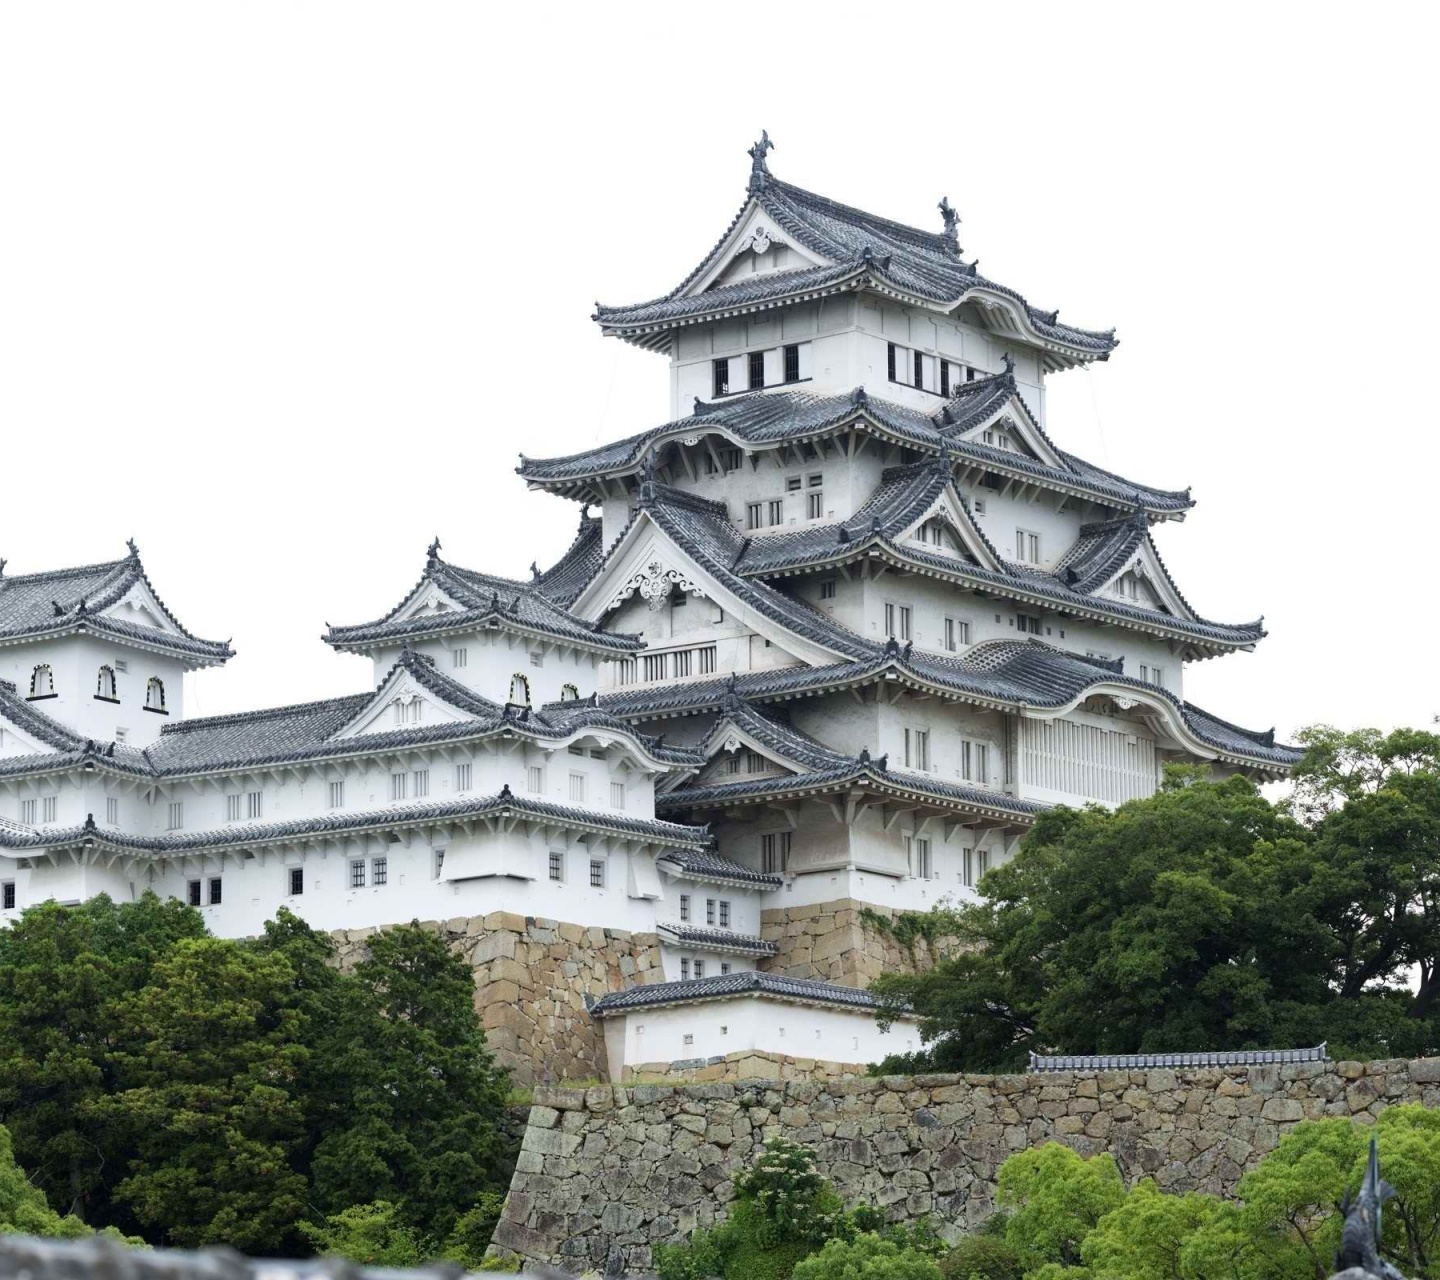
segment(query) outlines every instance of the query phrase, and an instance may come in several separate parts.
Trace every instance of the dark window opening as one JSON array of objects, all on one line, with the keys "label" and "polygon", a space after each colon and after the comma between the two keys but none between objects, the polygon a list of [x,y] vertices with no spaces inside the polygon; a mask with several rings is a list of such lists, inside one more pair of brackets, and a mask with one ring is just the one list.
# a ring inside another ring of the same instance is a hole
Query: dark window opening
[{"label": "dark window opening", "polygon": [[288,873],[289,883],[289,892],[291,896],[298,896],[303,894],[304,885],[303,868],[290,868]]},{"label": "dark window opening", "polygon": [[222,880],[218,877],[209,879],[208,890],[208,900],[210,905],[219,905],[222,901]]},{"label": "dark window opening", "polygon": [[893,382],[897,380],[897,346],[891,342],[888,346],[887,362],[889,380]]},{"label": "dark window opening", "polygon": [[187,898],[189,906],[198,907],[202,905],[202,882],[198,880],[192,880],[187,883]]},{"label": "dark window opening", "polygon": [[799,345],[786,345],[784,349],[784,381],[789,384],[800,380],[799,363]]},{"label": "dark window opening", "polygon": [[765,386],[765,361],[763,352],[750,352],[748,358],[748,385],[750,389],[759,389]]},{"label": "dark window opening", "polygon": [[713,394],[717,397],[729,394],[729,359],[715,359],[713,363]]},{"label": "dark window opening", "polygon": [[949,397],[950,393],[950,365],[948,361],[941,360],[940,365],[940,394],[944,397]]},{"label": "dark window opening", "polygon": [[913,383],[916,388],[923,388],[923,355],[917,350],[913,355]]},{"label": "dark window opening", "polygon": [[16,886],[14,882],[4,882],[0,887],[0,909],[10,910],[16,906]]}]

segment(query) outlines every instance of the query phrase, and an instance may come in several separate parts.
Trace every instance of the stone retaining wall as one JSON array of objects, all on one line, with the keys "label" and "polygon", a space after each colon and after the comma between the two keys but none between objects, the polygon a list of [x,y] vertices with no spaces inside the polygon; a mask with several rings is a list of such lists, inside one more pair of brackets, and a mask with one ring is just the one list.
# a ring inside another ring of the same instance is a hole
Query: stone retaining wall
[{"label": "stone retaining wall", "polygon": [[[483,917],[459,917],[422,926],[438,932],[473,967],[476,985],[475,1003],[498,1061],[510,1069],[516,1083],[607,1078],[608,1069],[601,1027],[588,1013],[585,996],[596,997],[641,982],[662,981],[659,939],[654,935],[589,927],[496,911]],[[370,928],[333,933],[339,965],[349,967],[364,955],[368,938],[381,930]]]},{"label": "stone retaining wall", "polygon": [[810,1058],[801,1058],[758,1050],[747,1050],[716,1057],[626,1067],[624,1084],[639,1081],[644,1083],[669,1082],[684,1084],[746,1080],[750,1081],[843,1080],[864,1078],[868,1069],[867,1064],[834,1062]]},{"label": "stone retaining wall", "polygon": [[849,898],[822,903],[762,911],[761,937],[780,946],[778,953],[760,962],[762,969],[792,977],[823,980],[866,989],[881,973],[924,972],[933,966],[934,956],[954,944],[954,939],[940,939],[934,947],[922,937],[909,946],[865,921],[861,913],[867,910],[892,921],[905,914],[888,908],[874,907]]},{"label": "stone retaining wall", "polygon": [[590,1265],[648,1269],[654,1244],[675,1241],[723,1217],[733,1176],[772,1135],[811,1146],[821,1170],[850,1204],[882,1205],[895,1221],[928,1215],[948,1237],[977,1225],[992,1212],[996,1170],[1012,1152],[1055,1139],[1087,1156],[1110,1150],[1129,1180],[1149,1174],[1166,1190],[1232,1193],[1242,1173],[1260,1160],[1299,1119],[1329,1116],[1372,1117],[1387,1106],[1412,1100],[1440,1107],[1440,1059],[1011,1076],[935,1075],[840,1081],[754,1081],[537,1090],[516,1171],[492,1250],[579,1271]]}]

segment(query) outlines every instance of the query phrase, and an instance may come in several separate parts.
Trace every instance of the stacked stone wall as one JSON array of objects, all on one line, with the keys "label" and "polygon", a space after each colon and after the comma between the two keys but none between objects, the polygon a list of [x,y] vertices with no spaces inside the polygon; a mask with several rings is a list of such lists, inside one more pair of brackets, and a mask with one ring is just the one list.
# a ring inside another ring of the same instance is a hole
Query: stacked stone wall
[{"label": "stacked stone wall", "polygon": [[723,1218],[732,1191],[731,1178],[767,1139],[781,1136],[814,1149],[819,1170],[847,1200],[883,1207],[894,1221],[927,1216],[951,1239],[993,1212],[996,1170],[1014,1152],[1055,1139],[1087,1156],[1109,1150],[1129,1180],[1152,1175],[1164,1190],[1232,1194],[1239,1179],[1300,1119],[1342,1115],[1368,1122],[1387,1106],[1414,1101],[1440,1107],[1440,1059],[1009,1076],[942,1075],[825,1081],[753,1081],[537,1090],[512,1186],[495,1237],[495,1250],[578,1271],[590,1266],[648,1269],[655,1244],[678,1240]]},{"label": "stacked stone wall", "polygon": [[839,1080],[864,1078],[868,1069],[867,1064],[833,1062],[819,1059],[797,1057],[756,1050],[745,1050],[721,1056],[662,1063],[645,1064],[625,1068],[625,1083],[703,1083],[744,1080],[750,1081]]},{"label": "stacked stone wall", "polygon": [[822,980],[866,989],[880,974],[924,972],[932,968],[936,955],[955,945],[955,939],[941,938],[932,942],[920,936],[910,943],[901,942],[894,933],[866,920],[867,913],[894,922],[904,913],[887,908],[876,907],[848,898],[818,904],[763,910],[760,935],[766,940],[778,944],[779,952],[761,962],[762,969],[792,977]]},{"label": "stacked stone wall", "polygon": [[[516,1083],[609,1078],[601,1025],[589,1015],[586,1001],[637,983],[662,981],[659,939],[653,934],[603,929],[496,911],[483,917],[459,917],[422,926],[439,933],[473,968],[476,986],[475,1003],[498,1061],[509,1068]],[[370,928],[336,932],[338,964],[349,968],[365,955],[369,938],[381,930]]]}]

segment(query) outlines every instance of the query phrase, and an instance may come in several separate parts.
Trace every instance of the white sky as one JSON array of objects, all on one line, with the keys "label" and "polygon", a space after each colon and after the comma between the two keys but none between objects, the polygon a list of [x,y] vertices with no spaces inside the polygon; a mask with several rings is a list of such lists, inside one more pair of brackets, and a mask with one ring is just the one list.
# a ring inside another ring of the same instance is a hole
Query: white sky
[{"label": "white sky", "polygon": [[987,273],[1083,327],[1117,327],[1123,344],[1111,363],[1051,380],[1049,428],[1061,445],[1148,484],[1195,488],[1199,508],[1158,535],[1162,553],[1194,606],[1221,621],[1265,616],[1272,635],[1256,651],[1191,667],[1186,693],[1205,708],[1251,727],[1427,723],[1440,708],[1433,556],[1440,452],[1431,383],[1436,335],[1434,5],[766,5],[760,6],[188,3],[10,4],[0,8],[0,548],[17,574],[121,556],[133,534],[157,587],[192,632],[234,640],[239,657],[197,681],[191,715],[310,699],[367,687],[368,663],[327,650],[322,625],[378,617],[416,582],[432,535],[455,562],[516,576],[562,552],[577,522],[574,504],[523,490],[515,456],[560,454],[652,426],[668,417],[665,359],[598,336],[590,304],[642,300],[669,290],[713,244],[744,197],[748,144],[768,127],[778,176],[881,214],[938,229],[937,198],[946,193],[962,214],[961,243]]}]

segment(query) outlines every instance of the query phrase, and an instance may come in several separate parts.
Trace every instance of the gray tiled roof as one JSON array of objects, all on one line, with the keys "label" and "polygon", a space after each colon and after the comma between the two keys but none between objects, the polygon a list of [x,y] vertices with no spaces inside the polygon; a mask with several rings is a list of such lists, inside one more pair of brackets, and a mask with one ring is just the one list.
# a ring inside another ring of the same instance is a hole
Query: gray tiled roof
[{"label": "gray tiled roof", "polygon": [[545,459],[522,457],[517,472],[533,485],[602,500],[596,478],[637,474],[649,454],[676,440],[713,430],[754,449],[816,438],[855,428],[872,431],[923,454],[951,457],[956,463],[1008,472],[1084,494],[1125,510],[1137,504],[1155,515],[1182,513],[1194,505],[1188,491],[1163,490],[1124,479],[1057,449],[1065,467],[1054,467],[1026,454],[960,438],[969,429],[1013,400],[1020,405],[1012,373],[1004,373],[962,386],[950,403],[931,415],[854,390],[848,395],[822,396],[800,391],[776,390],[739,395],[711,403],[697,401],[693,414],[631,437],[574,455]]},{"label": "gray tiled roof", "polygon": [[332,811],[317,816],[278,822],[239,823],[208,831],[182,832],[147,838],[98,826],[90,816],[82,825],[14,830],[0,827],[0,848],[15,850],[70,847],[87,843],[159,855],[178,854],[206,849],[257,846],[303,837],[333,835],[450,820],[474,819],[492,815],[511,815],[540,819],[576,829],[619,833],[669,847],[707,847],[712,840],[707,828],[590,810],[514,796],[507,787],[495,795],[407,804],[367,811]]},{"label": "gray tiled roof", "polygon": [[783,877],[753,870],[712,849],[670,850],[658,860],[660,864],[670,864],[683,875],[701,880],[741,885],[756,889],[777,889],[783,886]]},{"label": "gray tiled roof", "polygon": [[[146,575],[137,550],[120,560],[22,576],[6,574],[0,566],[0,640],[38,637],[74,631],[82,631],[164,649],[180,657],[206,664],[222,662],[234,655],[229,643],[204,640],[189,634],[166,607]],[[100,615],[123,599],[139,582],[144,584],[178,634]]]},{"label": "gray tiled roof", "polygon": [[1329,1061],[1326,1043],[1313,1048],[1274,1050],[1251,1050],[1114,1055],[1066,1055],[1044,1056],[1031,1052],[1028,1071],[1034,1073],[1075,1072],[1148,1069],[1153,1068],[1201,1068],[1277,1064],[1292,1064]]},{"label": "gray tiled roof", "polygon": [[[629,652],[644,647],[640,637],[602,631],[572,614],[542,589],[542,578],[527,584],[470,570],[442,561],[433,547],[422,577],[401,603],[383,617],[369,623],[330,627],[324,640],[339,649],[365,649],[442,632],[486,626],[508,627],[544,635],[585,648]],[[432,582],[462,608],[418,617],[396,617],[427,580]],[[578,571],[584,563],[571,566]]]},{"label": "gray tiled roof", "polygon": [[582,511],[579,530],[572,544],[557,563],[539,575],[534,584],[538,592],[558,605],[568,608],[599,571],[604,561],[603,520]]},{"label": "gray tiled roof", "polygon": [[888,468],[872,497],[846,521],[811,525],[794,531],[748,538],[734,568],[743,575],[761,577],[850,563],[879,551],[908,566],[970,584],[979,584],[1034,603],[1037,597],[1048,605],[1144,629],[1152,629],[1222,646],[1250,647],[1265,635],[1261,623],[1225,624],[1202,618],[1186,618],[1094,594],[1144,541],[1154,548],[1142,515],[1082,527],[1081,537],[1052,573],[1004,560],[977,525],[973,530],[1003,569],[994,570],[969,557],[938,552],[902,535],[937,499],[949,483],[949,467],[941,460]]},{"label": "gray tiled roof", "polygon": [[756,936],[742,934],[723,929],[668,922],[661,922],[656,926],[662,938],[704,949],[738,952],[760,955],[771,955],[778,951],[778,945]]},{"label": "gray tiled roof", "polygon": [[753,995],[842,1006],[867,1011],[881,1008],[881,1000],[862,989],[756,971],[745,971],[700,979],[635,986],[603,996],[589,1011],[599,1018],[636,1009]]},{"label": "gray tiled roof", "polygon": [[7,682],[0,682],[0,714],[57,750],[55,754],[0,758],[0,776],[70,768],[88,762],[117,771],[155,777],[178,776],[222,770],[282,764],[477,740],[500,732],[540,741],[558,741],[584,729],[605,730],[634,739],[650,756],[677,767],[698,766],[705,759],[692,749],[667,745],[590,700],[559,703],[543,708],[506,707],[484,698],[439,671],[431,658],[405,649],[390,673],[401,667],[438,698],[475,718],[421,725],[336,739],[336,735],[377,697],[373,692],[215,717],[179,720],[166,725],[157,741],[144,750],[96,744],[83,739],[24,701]]},{"label": "gray tiled roof", "polygon": [[[978,288],[1006,297],[1022,313],[1037,335],[1066,349],[1073,360],[1104,359],[1117,344],[1114,334],[1060,324],[1057,313],[1033,307],[1017,292],[979,275],[974,263],[963,263],[957,243],[945,235],[922,231],[840,203],[768,176],[751,194],[719,244],[677,288],[660,299],[627,306],[597,306],[595,318],[606,332],[637,338],[693,318],[850,287],[877,287],[897,291],[950,310]],[[725,241],[753,199],[787,236],[832,265],[766,273],[690,296],[685,292],[716,261]]]}]

